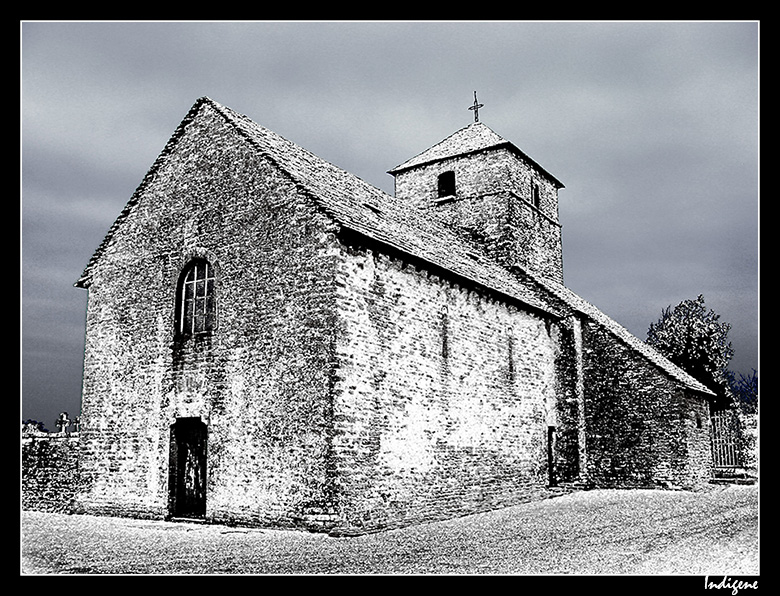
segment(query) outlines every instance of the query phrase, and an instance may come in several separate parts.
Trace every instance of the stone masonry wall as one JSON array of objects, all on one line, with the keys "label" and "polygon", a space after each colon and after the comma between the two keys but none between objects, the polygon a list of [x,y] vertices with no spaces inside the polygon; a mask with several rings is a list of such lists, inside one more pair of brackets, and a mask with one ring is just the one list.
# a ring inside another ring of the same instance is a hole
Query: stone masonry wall
[{"label": "stone masonry wall", "polygon": [[[421,166],[414,169],[396,174],[396,196],[414,206],[431,212],[456,229],[482,244],[489,254],[508,267],[519,265],[559,282],[563,281],[561,230],[559,225],[557,188],[547,177],[530,164],[520,159],[506,148],[455,157]],[[437,178],[443,171],[454,171],[456,190],[455,196],[442,199],[437,196]],[[538,188],[539,195],[538,206],[533,205],[533,186]]]},{"label": "stone masonry wall", "polygon": [[587,438],[587,480],[597,486],[667,486],[694,487],[706,483],[711,475],[711,456],[709,440],[709,407],[705,398],[682,390],[670,379],[616,340],[596,324],[583,325],[585,396],[585,430]]},{"label": "stone masonry wall", "polygon": [[53,433],[42,433],[31,435],[24,435],[22,439],[21,461],[22,465],[22,479],[21,492],[23,509],[62,513],[69,511],[73,500],[80,487],[78,458],[79,444],[79,434]]},{"label": "stone masonry wall", "polygon": [[[172,426],[178,418],[196,417],[208,426],[206,518],[214,521],[283,526],[306,525],[310,515],[328,511],[331,478],[326,456],[329,450],[331,362],[333,307],[334,238],[329,223],[275,166],[256,154],[239,134],[206,104],[200,117],[189,123],[178,141],[101,257],[89,289],[82,417],[82,473],[90,489],[78,499],[78,511],[148,517],[169,516],[169,464]],[[182,269],[192,257],[207,258],[216,273],[217,322],[212,333],[179,341],[174,334],[176,284]]]},{"label": "stone masonry wall", "polygon": [[432,208],[436,215],[467,236],[483,245],[490,256],[508,268],[518,266],[560,283],[563,282],[561,233],[558,225],[518,195],[507,192],[454,199]]},{"label": "stone masonry wall", "polygon": [[547,426],[554,423],[555,391],[555,345],[544,319],[443,279],[416,265],[358,246],[346,250],[340,273],[339,298],[342,321],[337,347],[338,368],[334,399],[333,465],[338,478],[338,499],[341,518],[333,533],[356,533],[476,512],[516,503],[543,492],[547,482]]}]

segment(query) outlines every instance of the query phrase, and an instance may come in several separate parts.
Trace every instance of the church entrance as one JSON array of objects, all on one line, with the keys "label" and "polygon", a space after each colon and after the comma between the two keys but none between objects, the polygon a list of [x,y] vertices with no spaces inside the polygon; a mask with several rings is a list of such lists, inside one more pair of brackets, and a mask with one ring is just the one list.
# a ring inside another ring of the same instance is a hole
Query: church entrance
[{"label": "church entrance", "polygon": [[169,503],[171,515],[175,517],[204,517],[206,510],[206,480],[207,476],[206,461],[207,427],[199,418],[179,418],[171,428],[170,466],[169,479]]}]

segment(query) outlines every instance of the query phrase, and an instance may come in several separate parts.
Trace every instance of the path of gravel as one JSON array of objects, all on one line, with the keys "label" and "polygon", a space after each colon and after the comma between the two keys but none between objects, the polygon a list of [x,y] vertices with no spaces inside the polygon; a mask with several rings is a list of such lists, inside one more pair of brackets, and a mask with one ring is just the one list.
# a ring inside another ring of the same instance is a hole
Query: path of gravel
[{"label": "path of gravel", "polygon": [[624,574],[758,575],[758,487],[730,486],[696,492],[649,490],[580,492],[492,512],[354,538],[335,538],[302,532],[235,528],[225,526],[24,512],[22,518],[22,574],[114,574]]}]

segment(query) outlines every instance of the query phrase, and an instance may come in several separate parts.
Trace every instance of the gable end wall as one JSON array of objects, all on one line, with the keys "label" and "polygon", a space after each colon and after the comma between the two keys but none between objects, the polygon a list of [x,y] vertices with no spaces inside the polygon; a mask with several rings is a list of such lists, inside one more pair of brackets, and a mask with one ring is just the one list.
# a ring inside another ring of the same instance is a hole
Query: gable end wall
[{"label": "gable end wall", "polygon": [[[177,418],[199,417],[208,427],[207,520],[277,526],[306,525],[310,513],[328,510],[332,478],[326,466],[329,448],[331,365],[335,257],[332,225],[280,170],[259,155],[206,104],[201,113],[190,122],[110,241],[93,267],[88,304],[81,435],[81,471],[89,489],[78,498],[77,511],[149,517],[169,516],[171,427]],[[206,257],[216,270],[217,322],[212,334],[180,342],[174,338],[175,291],[181,268],[193,257]]]}]

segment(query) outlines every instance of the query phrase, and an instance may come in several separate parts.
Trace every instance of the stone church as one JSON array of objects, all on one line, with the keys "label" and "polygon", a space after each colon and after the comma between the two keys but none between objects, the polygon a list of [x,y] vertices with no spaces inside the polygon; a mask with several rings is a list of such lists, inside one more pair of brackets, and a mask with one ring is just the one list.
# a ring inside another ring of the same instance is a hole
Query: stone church
[{"label": "stone church", "polygon": [[709,390],[564,286],[558,196],[562,182],[478,119],[392,170],[396,196],[391,196],[207,97],[195,102],[95,252],[75,286],[88,290],[79,465],[83,486],[74,506],[77,512],[153,518],[200,518],[208,522],[311,530],[351,535],[483,511],[544,497],[556,486],[611,487],[696,486],[710,479]]}]

